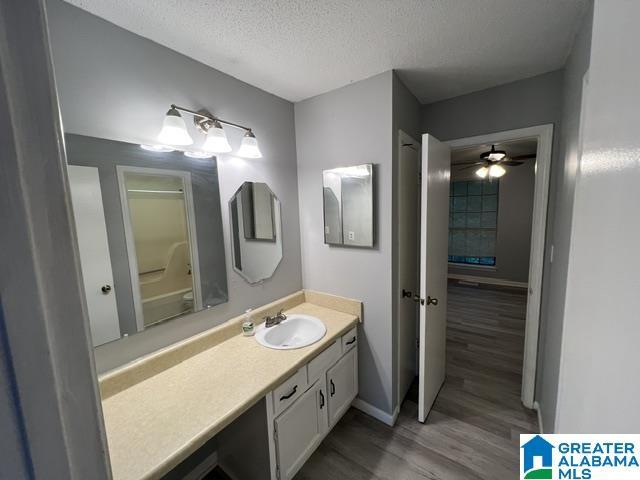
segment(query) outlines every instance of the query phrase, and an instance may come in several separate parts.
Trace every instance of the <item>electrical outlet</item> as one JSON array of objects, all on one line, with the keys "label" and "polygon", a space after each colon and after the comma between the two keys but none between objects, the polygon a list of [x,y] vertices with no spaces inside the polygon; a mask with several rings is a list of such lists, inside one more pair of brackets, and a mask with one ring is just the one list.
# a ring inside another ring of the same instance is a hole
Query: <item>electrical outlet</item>
[{"label": "electrical outlet", "polygon": [[355,241],[355,233],[353,231],[349,231],[348,234],[348,239],[353,241],[354,239]]}]

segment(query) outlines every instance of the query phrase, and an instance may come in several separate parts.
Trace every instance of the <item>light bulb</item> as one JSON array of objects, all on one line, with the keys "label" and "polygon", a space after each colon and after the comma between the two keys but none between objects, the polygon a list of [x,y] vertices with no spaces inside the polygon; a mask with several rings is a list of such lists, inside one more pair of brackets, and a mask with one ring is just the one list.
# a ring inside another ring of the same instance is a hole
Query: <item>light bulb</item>
[{"label": "light bulb", "polygon": [[160,143],[168,145],[189,145],[193,144],[193,140],[187,130],[184,120],[177,109],[172,107],[167,113],[164,119],[163,126],[157,138]]},{"label": "light bulb", "polygon": [[476,170],[475,174],[479,177],[484,179],[485,178],[486,178],[489,173],[489,168],[485,166],[484,166]]},{"label": "light bulb", "polygon": [[215,153],[226,153],[231,151],[232,149],[228,141],[224,130],[219,122],[215,121],[207,132],[207,136],[202,148],[205,151]]},{"label": "light bulb", "polygon": [[500,178],[501,177],[506,173],[506,170],[500,165],[495,164],[490,167],[488,172],[490,177],[496,178]]},{"label": "light bulb", "polygon": [[241,145],[237,153],[238,156],[246,158],[262,158],[261,152],[259,148],[257,140],[252,132],[248,130],[242,140]]}]

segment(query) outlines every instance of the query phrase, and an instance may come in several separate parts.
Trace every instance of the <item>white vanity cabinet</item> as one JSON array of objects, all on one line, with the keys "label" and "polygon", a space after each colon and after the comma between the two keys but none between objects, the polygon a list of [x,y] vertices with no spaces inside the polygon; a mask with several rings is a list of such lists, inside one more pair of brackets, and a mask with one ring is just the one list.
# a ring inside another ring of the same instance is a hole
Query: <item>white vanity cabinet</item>
[{"label": "white vanity cabinet", "polygon": [[326,435],[348,409],[357,394],[358,388],[357,336],[355,326],[311,360],[291,377],[266,396],[267,415],[269,435],[269,448],[272,480],[289,480],[295,475],[315,450]]},{"label": "white vanity cabinet", "polygon": [[332,367],[327,372],[328,406],[328,410],[329,428],[332,428],[347,410],[350,406],[357,393],[358,382],[357,361],[357,349],[351,349]]}]

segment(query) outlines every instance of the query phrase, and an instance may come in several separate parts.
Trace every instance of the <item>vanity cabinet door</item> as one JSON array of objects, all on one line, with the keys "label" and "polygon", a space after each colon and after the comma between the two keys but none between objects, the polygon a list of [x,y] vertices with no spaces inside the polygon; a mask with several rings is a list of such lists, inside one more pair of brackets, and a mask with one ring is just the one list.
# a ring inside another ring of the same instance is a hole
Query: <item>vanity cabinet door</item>
[{"label": "vanity cabinet door", "polygon": [[332,428],[335,424],[349,408],[357,394],[358,388],[357,353],[357,349],[353,348],[347,353],[331,368],[327,372],[327,387],[329,394],[329,399],[328,403],[329,409],[329,428]]},{"label": "vanity cabinet door", "polygon": [[326,378],[321,378],[280,415],[275,420],[275,438],[277,462],[279,469],[279,480],[291,479],[315,450],[328,430]]}]

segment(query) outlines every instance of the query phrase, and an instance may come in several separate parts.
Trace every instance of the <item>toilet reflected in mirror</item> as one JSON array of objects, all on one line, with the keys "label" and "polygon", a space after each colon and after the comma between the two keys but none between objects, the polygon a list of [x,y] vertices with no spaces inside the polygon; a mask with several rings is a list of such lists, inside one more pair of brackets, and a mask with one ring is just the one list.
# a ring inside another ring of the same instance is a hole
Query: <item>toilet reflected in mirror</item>
[{"label": "toilet reflected in mirror", "polygon": [[282,244],[280,206],[280,202],[267,184],[256,182],[243,182],[229,202],[233,267],[246,281],[253,284],[271,278],[282,258]]}]

